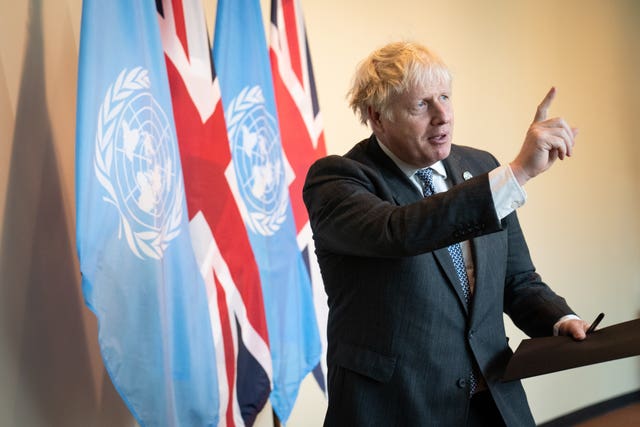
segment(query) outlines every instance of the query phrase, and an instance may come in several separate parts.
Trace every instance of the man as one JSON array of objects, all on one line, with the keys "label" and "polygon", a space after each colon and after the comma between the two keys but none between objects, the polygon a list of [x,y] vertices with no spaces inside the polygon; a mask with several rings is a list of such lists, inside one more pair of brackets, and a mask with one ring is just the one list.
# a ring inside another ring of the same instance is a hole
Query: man
[{"label": "man", "polygon": [[535,425],[520,381],[504,383],[499,380],[512,353],[506,340],[502,312],[507,313],[518,327],[531,336],[553,335],[554,331],[584,340],[587,326],[540,278],[532,263],[514,209],[524,203],[523,184],[573,152],[575,132],[562,118],[546,119],[546,112],[556,92],[552,88],[540,105],[517,158],[503,167],[487,152],[452,144],[453,116],[450,73],[444,63],[425,47],[413,42],[389,43],[360,63],[349,95],[351,106],[374,132],[343,156],[328,156],[311,166],[303,192],[310,219],[329,304],[328,339],[328,409],[324,425],[363,426],[394,426]]}]

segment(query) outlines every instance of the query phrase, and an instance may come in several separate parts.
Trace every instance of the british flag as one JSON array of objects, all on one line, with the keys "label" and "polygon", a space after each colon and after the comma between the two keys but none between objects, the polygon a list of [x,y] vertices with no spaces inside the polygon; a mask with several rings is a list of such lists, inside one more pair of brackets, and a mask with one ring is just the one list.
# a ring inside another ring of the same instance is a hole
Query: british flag
[{"label": "british flag", "polygon": [[271,4],[271,20],[270,57],[283,149],[294,174],[294,178],[289,187],[291,201],[296,225],[298,245],[303,255],[310,274],[314,303],[323,352],[320,365],[314,371],[314,375],[321,388],[325,391],[326,377],[326,327],[328,311],[324,289],[314,250],[312,236],[307,213],[302,198],[302,189],[308,169],[315,160],[326,155],[322,117],[320,112],[302,8],[299,0],[273,0]]},{"label": "british flag", "polygon": [[192,239],[201,273],[205,280],[218,366],[220,408],[220,425],[251,425],[269,397],[272,379],[272,369],[268,335],[259,272],[241,214],[235,201],[225,171],[232,160],[221,100],[220,87],[215,73],[202,5],[198,0],[164,0],[156,2],[171,91],[173,108],[184,178]]}]

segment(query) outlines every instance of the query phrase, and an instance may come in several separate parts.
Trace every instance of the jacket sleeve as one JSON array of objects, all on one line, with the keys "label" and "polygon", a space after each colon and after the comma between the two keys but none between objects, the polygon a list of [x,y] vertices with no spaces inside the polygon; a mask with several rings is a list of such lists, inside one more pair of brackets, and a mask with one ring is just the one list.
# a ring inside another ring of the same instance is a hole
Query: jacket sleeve
[{"label": "jacket sleeve", "polygon": [[400,206],[396,200],[394,192],[376,169],[351,159],[338,156],[330,156],[319,160],[310,168],[303,191],[303,198],[307,208],[314,237],[318,250],[327,250],[337,254],[379,257],[395,257],[415,255],[445,247],[451,244],[501,230],[501,224],[497,217],[491,196],[487,173],[480,175],[443,193],[422,199],[416,192],[416,202]]},{"label": "jacket sleeve", "polygon": [[519,328],[532,337],[548,336],[552,334],[554,325],[562,316],[574,313],[563,298],[556,294],[542,279],[536,271],[531,259],[530,254],[515,212],[505,218],[505,225],[508,229],[509,237],[509,243],[504,298],[505,311]]}]

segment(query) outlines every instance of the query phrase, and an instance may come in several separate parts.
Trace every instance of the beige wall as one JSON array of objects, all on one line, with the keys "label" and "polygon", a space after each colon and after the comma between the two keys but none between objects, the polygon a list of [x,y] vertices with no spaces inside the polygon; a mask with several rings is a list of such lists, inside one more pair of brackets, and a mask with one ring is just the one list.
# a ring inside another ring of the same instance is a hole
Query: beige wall
[{"label": "beige wall", "polygon": [[[368,135],[345,105],[344,97],[354,65],[373,48],[397,38],[417,39],[435,48],[448,62],[455,74],[456,142],[490,150],[505,163],[515,155],[536,106],[551,84],[559,89],[551,114],[562,115],[581,130],[575,156],[526,186],[530,201],[519,213],[535,261],[543,277],[589,321],[600,311],[607,313],[603,326],[640,317],[640,150],[634,127],[640,115],[640,3],[634,0],[553,0],[439,1],[303,0],[329,152],[344,153],[354,142]],[[0,2],[0,288],[0,425],[59,426],[110,425],[125,426],[134,424],[104,373],[97,345],[95,319],[83,304],[75,248],[74,160],[75,96],[81,0]],[[543,421],[584,406],[640,388],[640,360],[635,357],[524,381],[536,420]],[[312,380],[306,379],[289,426],[319,426],[326,403]],[[514,348],[524,336],[510,326]],[[259,426],[272,424],[267,410],[258,419]],[[211,19],[216,1],[205,1]],[[266,16],[270,1],[260,0]]]}]

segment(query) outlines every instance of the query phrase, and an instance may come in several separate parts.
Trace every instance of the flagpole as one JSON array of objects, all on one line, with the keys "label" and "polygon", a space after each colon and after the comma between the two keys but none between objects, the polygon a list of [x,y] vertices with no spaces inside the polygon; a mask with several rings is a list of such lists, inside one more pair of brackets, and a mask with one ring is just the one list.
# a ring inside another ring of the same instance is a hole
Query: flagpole
[{"label": "flagpole", "polygon": [[281,427],[281,424],[279,419],[275,411],[272,408],[273,420],[274,427]]}]

